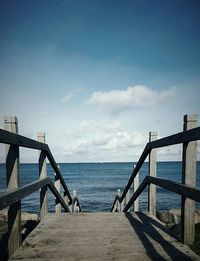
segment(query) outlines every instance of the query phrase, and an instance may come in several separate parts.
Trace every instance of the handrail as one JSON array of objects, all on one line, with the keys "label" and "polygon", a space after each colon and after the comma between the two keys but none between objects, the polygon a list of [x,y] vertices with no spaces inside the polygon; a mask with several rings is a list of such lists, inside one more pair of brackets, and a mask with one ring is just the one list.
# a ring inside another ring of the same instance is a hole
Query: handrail
[{"label": "handrail", "polygon": [[28,184],[24,186],[12,191],[13,192],[8,192],[1,196],[0,199],[0,210],[5,208],[15,203],[34,192],[46,186],[48,186],[54,195],[59,201],[62,205],[66,212],[70,212],[69,208],[68,207],[56,189],[50,178],[43,178],[45,179],[40,179],[34,182]]},{"label": "handrail", "polygon": [[177,144],[184,143],[197,140],[200,139],[200,127],[196,127],[198,128],[193,128],[193,129],[182,132],[159,139],[155,141],[149,142],[147,143],[143,152],[133,171],[125,188],[120,199],[120,203],[122,202],[126,195],[134,179],[141,167],[151,150],[156,148],[160,148],[165,146],[169,146]]},{"label": "handrail", "polygon": [[[38,133],[38,141],[26,137],[18,134],[18,122],[16,116],[5,116],[4,121],[6,130],[0,128],[0,143],[7,144],[5,152],[6,152],[6,168],[8,192],[0,197],[0,209],[7,207],[9,207],[8,216],[8,253],[10,257],[21,244],[21,199],[40,189],[40,215],[41,221],[48,213],[48,196],[47,189],[48,187],[55,197],[55,211],[58,215],[61,211],[61,205],[66,212],[77,212],[81,211],[80,204],[78,198],[74,196],[72,197],[64,180],[64,179],[48,146],[45,142],[45,133]],[[19,147],[23,147],[31,149],[35,149],[40,151],[39,156],[39,180],[33,182],[21,187],[19,181],[19,165],[20,159],[19,154]],[[55,173],[55,186],[50,178],[48,178],[47,172],[46,159],[48,159]],[[60,184],[63,188],[63,198],[61,194]],[[70,204],[72,208],[69,208]]]},{"label": "handrail", "polygon": [[[134,168],[126,186],[121,196],[122,197],[115,197],[111,211],[128,211],[133,204],[146,187],[149,186],[148,195],[148,207],[150,215],[156,215],[156,191],[155,186],[159,186],[163,188],[181,195],[181,210],[182,220],[181,218],[182,228],[181,233],[182,241],[186,244],[192,245],[194,241],[195,222],[194,218],[195,202],[200,202],[200,190],[196,188],[196,168],[197,140],[200,140],[200,127],[196,127],[197,119],[197,115],[195,114],[184,116],[184,125],[183,132],[178,133],[156,140],[157,136],[157,132],[150,132],[149,141],[146,145],[137,163]],[[167,146],[175,145],[178,144],[183,144],[182,165],[182,183],[179,183],[159,178],[156,177],[156,148],[161,148]],[[138,188],[138,181],[135,179],[138,174],[140,169],[149,154],[149,175],[145,177]],[[128,193],[133,182],[135,182],[133,195],[129,201]],[[134,208],[134,210],[138,211],[138,201]],[[125,202],[125,208],[124,205],[124,200]]]},{"label": "handrail", "polygon": [[125,207],[123,211],[123,212],[127,212],[132,205],[133,203],[140,195],[149,184],[153,184],[168,190],[169,191],[176,193],[185,197],[189,198],[198,202],[200,202],[200,189],[199,189],[186,185],[180,183],[165,179],[155,177],[147,176],[146,176],[136,191],[133,195],[128,203]]},{"label": "handrail", "polygon": [[56,163],[50,150],[48,145],[44,143],[28,138],[24,136],[20,135],[1,129],[0,130],[0,143],[2,143],[24,147],[44,151],[50,163],[56,174],[60,180],[64,190],[65,194],[68,196],[69,200],[69,204],[72,204],[72,197],[63,178],[61,173]]},{"label": "handrail", "polygon": [[18,134],[13,133],[9,131],[2,129],[0,129],[0,143],[2,143],[12,145],[21,146],[19,147],[24,147],[32,149],[47,151],[48,149],[48,145],[44,143],[34,140]]}]

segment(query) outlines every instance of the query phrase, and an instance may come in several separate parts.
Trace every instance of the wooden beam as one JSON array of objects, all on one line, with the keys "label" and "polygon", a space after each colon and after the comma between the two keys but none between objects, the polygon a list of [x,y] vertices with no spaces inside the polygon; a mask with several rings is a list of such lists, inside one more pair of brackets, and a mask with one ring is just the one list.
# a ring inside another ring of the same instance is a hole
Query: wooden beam
[{"label": "wooden beam", "polygon": [[[21,201],[19,200],[9,206],[8,211],[8,252],[9,258],[21,244],[22,239],[21,238]],[[19,146],[15,145],[5,145],[6,166],[7,184],[8,192],[10,192],[16,189],[20,186],[19,171]],[[12,132],[16,134],[18,134],[18,121],[16,117],[14,116],[8,116],[4,117],[4,126],[8,133]]]},{"label": "wooden beam", "polygon": [[[182,170],[182,183],[188,185],[195,187],[196,185],[196,171],[197,149],[197,141],[189,141],[191,142],[187,142],[183,143],[183,163]],[[195,231],[195,202],[188,198],[183,196],[182,199],[181,209],[182,209],[181,215],[182,217],[182,240],[184,244],[193,245],[194,241]],[[193,114],[191,115],[185,115],[184,118],[184,124],[183,131],[185,132],[190,129],[195,128],[197,124],[197,115]]]}]

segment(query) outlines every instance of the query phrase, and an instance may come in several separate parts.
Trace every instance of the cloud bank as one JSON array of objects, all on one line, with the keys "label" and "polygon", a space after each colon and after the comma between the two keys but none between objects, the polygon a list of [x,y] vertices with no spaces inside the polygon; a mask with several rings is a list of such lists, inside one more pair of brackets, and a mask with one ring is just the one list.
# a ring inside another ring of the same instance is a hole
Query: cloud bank
[{"label": "cloud bank", "polygon": [[156,105],[165,103],[169,101],[175,94],[175,89],[171,88],[167,90],[161,92],[155,91],[145,86],[140,85],[133,87],[129,87],[125,90],[113,90],[106,92],[100,91],[94,92],[91,96],[85,103],[102,109],[103,109],[112,113],[118,113],[127,109],[144,108],[151,107]]},{"label": "cloud bank", "polygon": [[98,121],[90,120],[88,121],[83,121],[78,128],[74,130],[71,139],[72,143],[65,147],[63,151],[65,156],[69,158],[73,157],[80,158],[85,160],[87,159],[90,161],[96,158],[102,159],[107,161],[110,160],[110,156],[117,155],[117,158],[123,152],[123,161],[125,157],[126,159],[127,152],[133,154],[144,144],[144,138],[142,134],[138,131],[130,132],[124,129],[122,125],[117,121]]}]

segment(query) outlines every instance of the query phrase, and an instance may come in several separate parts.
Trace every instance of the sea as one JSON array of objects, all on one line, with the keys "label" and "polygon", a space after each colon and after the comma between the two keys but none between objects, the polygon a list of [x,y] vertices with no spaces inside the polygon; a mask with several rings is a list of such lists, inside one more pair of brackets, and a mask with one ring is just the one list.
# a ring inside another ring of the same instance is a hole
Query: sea
[{"label": "sea", "polygon": [[[110,211],[116,194],[118,189],[123,191],[133,170],[133,166],[137,163],[133,162],[124,162],[120,163],[62,163],[58,164],[61,172],[71,194],[75,189],[79,199],[82,211],[89,212],[99,212],[101,211],[106,212]],[[166,179],[178,182],[181,182],[182,162],[157,162],[157,176]],[[179,208],[181,203],[181,196],[161,188],[157,187],[157,210],[165,210],[173,208]],[[38,164],[20,164],[20,186],[23,186],[38,179]],[[39,213],[39,192],[37,191],[28,196],[22,200],[22,211],[26,211],[34,213]],[[0,164],[0,194],[6,193],[6,171],[5,164]],[[147,204],[148,200],[147,189],[140,196],[139,201],[140,211],[147,211]],[[148,162],[145,162],[142,167],[139,174],[140,183],[148,173]],[[49,208],[49,212],[54,212],[55,199],[51,192],[48,192]],[[197,187],[200,188],[200,162],[197,162]],[[47,164],[47,168],[48,176],[54,180],[54,172],[51,165]],[[199,209],[199,204],[197,206]]]}]

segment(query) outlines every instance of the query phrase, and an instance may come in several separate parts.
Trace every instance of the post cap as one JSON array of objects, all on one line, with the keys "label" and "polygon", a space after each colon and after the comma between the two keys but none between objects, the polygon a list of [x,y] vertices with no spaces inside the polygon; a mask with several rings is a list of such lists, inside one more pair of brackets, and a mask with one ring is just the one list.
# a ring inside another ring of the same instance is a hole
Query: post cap
[{"label": "post cap", "polygon": [[157,131],[150,131],[149,134],[149,136],[157,136]]},{"label": "post cap", "polygon": [[13,123],[14,124],[18,124],[18,120],[16,116],[4,116],[4,123],[7,124]]},{"label": "post cap", "polygon": [[196,122],[198,118],[198,115],[196,114],[187,114],[185,115],[184,116],[184,122]]},{"label": "post cap", "polygon": [[38,135],[38,141],[45,143],[45,133],[41,132],[39,132]]}]

